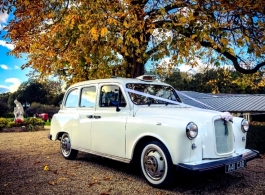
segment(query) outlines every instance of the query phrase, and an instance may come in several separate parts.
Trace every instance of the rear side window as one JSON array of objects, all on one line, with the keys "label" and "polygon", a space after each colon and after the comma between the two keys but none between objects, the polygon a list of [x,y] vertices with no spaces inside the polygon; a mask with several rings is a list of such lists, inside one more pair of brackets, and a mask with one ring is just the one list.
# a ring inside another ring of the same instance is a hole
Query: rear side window
[{"label": "rear side window", "polygon": [[65,107],[69,108],[73,108],[77,107],[78,103],[78,89],[75,89],[69,92],[65,103]]},{"label": "rear side window", "polygon": [[81,94],[80,107],[84,107],[93,108],[95,106],[96,94],[96,87],[94,86],[90,86],[92,87],[86,87],[81,90]]}]

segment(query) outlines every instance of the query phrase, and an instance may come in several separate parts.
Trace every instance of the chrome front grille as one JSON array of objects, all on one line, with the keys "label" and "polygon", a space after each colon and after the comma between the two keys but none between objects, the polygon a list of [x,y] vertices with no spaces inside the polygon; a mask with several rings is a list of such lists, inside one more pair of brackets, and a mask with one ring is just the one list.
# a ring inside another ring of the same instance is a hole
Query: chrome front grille
[{"label": "chrome front grille", "polygon": [[217,120],[215,120],[214,124],[215,128],[216,146],[216,150],[218,154],[229,153],[233,151],[233,131],[232,127],[231,122],[227,122],[228,131],[228,135],[227,136],[225,132],[225,128],[224,121],[221,119]]}]

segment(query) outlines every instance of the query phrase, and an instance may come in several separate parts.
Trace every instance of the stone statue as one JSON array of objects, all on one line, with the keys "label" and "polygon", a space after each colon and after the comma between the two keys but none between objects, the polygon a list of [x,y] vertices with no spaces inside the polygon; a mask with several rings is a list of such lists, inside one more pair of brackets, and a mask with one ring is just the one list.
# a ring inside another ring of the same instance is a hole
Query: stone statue
[{"label": "stone statue", "polygon": [[15,120],[19,119],[23,120],[24,119],[23,114],[24,114],[24,110],[22,104],[16,100],[13,102],[16,104],[16,108],[15,106],[14,109]]}]

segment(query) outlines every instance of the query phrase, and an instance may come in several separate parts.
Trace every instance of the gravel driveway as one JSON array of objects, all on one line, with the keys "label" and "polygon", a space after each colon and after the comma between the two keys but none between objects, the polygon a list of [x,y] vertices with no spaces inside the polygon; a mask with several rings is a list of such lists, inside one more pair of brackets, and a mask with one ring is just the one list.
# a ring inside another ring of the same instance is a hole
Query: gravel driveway
[{"label": "gravel driveway", "polygon": [[228,174],[214,174],[202,176],[195,178],[188,178],[180,177],[173,188],[163,190],[150,187],[144,180],[134,166],[95,156],[80,152],[76,160],[70,161],[64,159],[61,155],[59,149],[59,141],[54,142],[47,139],[48,130],[35,132],[7,133],[0,133],[0,194],[35,194],[95,194],[99,195],[118,194],[139,194],[161,195],[180,194],[265,194],[265,159],[263,158],[249,162],[246,169]]}]

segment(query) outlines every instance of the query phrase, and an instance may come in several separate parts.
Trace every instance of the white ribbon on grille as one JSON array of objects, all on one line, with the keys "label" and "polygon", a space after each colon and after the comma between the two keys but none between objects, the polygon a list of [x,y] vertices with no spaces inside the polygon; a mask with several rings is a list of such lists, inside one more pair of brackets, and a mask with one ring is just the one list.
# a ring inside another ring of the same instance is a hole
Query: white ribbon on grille
[{"label": "white ribbon on grille", "polygon": [[126,88],[125,87],[125,91],[136,94],[151,98],[159,100],[173,104],[180,105],[187,107],[194,107],[183,103],[182,103],[174,101],[164,98],[152,95],[138,91]]}]

